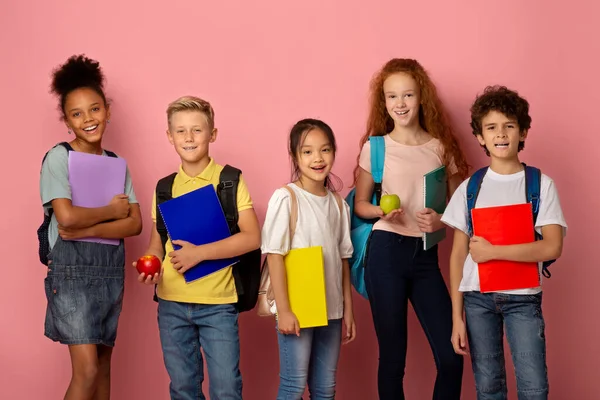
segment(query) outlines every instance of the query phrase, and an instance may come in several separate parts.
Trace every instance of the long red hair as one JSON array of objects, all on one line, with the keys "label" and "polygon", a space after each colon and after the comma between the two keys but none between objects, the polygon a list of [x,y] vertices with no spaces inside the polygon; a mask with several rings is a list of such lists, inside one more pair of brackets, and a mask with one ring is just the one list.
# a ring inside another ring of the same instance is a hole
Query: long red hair
[{"label": "long red hair", "polygon": [[[392,59],[386,63],[371,81],[370,92],[370,108],[366,132],[360,140],[360,150],[362,148],[370,136],[382,136],[391,132],[394,128],[394,123],[387,111],[383,89],[384,81],[391,75],[397,73],[405,73],[411,76],[416,82],[420,89],[421,104],[419,110],[419,122],[421,127],[433,137],[439,140],[444,147],[443,162],[447,167],[453,159],[459,175],[463,179],[467,177],[469,167],[462,151],[459,146],[442,104],[437,94],[436,88],[425,70],[415,59]],[[358,176],[358,162],[354,172],[355,182]]]}]

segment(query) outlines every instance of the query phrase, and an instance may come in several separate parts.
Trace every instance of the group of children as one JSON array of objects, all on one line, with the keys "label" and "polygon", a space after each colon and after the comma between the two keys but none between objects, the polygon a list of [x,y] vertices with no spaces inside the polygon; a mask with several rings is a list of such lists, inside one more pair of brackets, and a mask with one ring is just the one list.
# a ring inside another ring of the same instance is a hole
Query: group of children
[{"label": "group of children", "polygon": [[[515,366],[519,399],[548,399],[544,322],[541,307],[541,286],[506,292],[480,293],[477,264],[493,259],[540,263],[560,257],[566,226],[553,180],[542,174],[538,216],[534,225],[541,239],[527,244],[499,246],[471,234],[467,212],[468,165],[433,84],[423,67],[413,59],[394,59],[387,62],[372,80],[369,118],[355,172],[356,193],[352,211],[360,218],[376,220],[369,242],[365,262],[365,281],[379,348],[378,391],[380,399],[404,399],[403,384],[407,345],[407,307],[409,299],[431,346],[437,370],[433,399],[460,399],[464,356],[470,352],[478,399],[505,399],[507,395],[503,345],[505,327]],[[258,248],[266,255],[275,302],[280,364],[278,399],[301,399],[307,385],[312,399],[334,399],[336,390],[336,372],[341,345],[356,339],[349,262],[354,250],[350,233],[350,207],[338,194],[339,179],[331,173],[337,150],[334,132],[323,120],[303,119],[291,128],[288,149],[294,172],[290,184],[273,192],[261,230],[245,180],[241,176],[237,187],[238,233],[222,241],[200,246],[176,240],[163,243],[157,229],[156,192],[153,197],[151,238],[145,254],[163,259],[161,271],[153,276],[139,275],[140,283],[156,286],[160,338],[172,399],[203,399],[203,354],[207,364],[211,399],[242,399],[242,377],[239,369],[238,296],[231,266],[187,284],[181,274],[201,261],[236,257]],[[110,394],[110,365],[123,298],[125,254],[122,239],[140,234],[143,221],[128,171],[123,192],[102,208],[85,208],[72,205],[68,174],[68,151],[116,156],[102,148],[102,138],[112,115],[104,91],[104,78],[99,63],[84,56],[73,56],[54,72],[52,90],[59,98],[61,115],[73,139],[48,151],[41,168],[40,191],[45,213],[49,217],[46,292],[48,302],[44,335],[69,346],[73,373],[64,399],[108,399]],[[525,203],[525,171],[517,153],[523,149],[531,121],[528,102],[507,87],[487,87],[471,107],[471,130],[491,160],[478,194],[477,207]],[[209,154],[209,146],[217,139],[214,112],[208,101],[189,96],[174,100],[167,108],[167,137],[182,161],[172,185],[173,198],[207,185],[218,186],[222,167]],[[284,257],[291,249],[321,245],[324,259],[328,326],[301,329],[288,301]],[[371,171],[369,137],[384,136],[385,152],[382,191],[399,195],[403,207],[386,214],[371,202],[375,185]],[[423,206],[423,174],[443,165],[447,168],[449,201],[443,216]],[[437,231],[447,225],[455,229],[450,265],[450,291],[439,269],[437,245],[424,251],[421,233]],[[74,240],[87,237],[121,239],[118,246]],[[290,216],[296,215],[294,235],[290,235]]]}]

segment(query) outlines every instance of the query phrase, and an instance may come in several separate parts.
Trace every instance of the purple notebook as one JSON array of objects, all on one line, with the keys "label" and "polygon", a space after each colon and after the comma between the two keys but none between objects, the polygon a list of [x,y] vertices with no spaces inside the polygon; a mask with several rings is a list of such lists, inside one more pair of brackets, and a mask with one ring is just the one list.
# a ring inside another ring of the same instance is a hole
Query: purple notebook
[{"label": "purple notebook", "polygon": [[[69,178],[69,183],[71,188],[72,204],[79,207],[94,208],[106,206],[115,195],[124,193],[125,188],[126,168],[126,162],[123,158],[119,158],[96,155],[74,151],[70,151],[68,160]],[[116,239],[84,238],[76,240],[82,241],[100,243],[114,245],[118,245],[120,241]]]}]

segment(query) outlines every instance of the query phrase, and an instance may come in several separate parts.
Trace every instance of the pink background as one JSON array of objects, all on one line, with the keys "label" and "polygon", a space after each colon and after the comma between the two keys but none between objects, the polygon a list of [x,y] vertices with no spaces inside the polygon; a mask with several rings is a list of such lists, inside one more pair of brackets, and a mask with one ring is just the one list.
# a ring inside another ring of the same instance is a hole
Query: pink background
[{"label": "pink background", "polygon": [[[36,230],[42,218],[38,189],[39,166],[43,153],[58,141],[70,139],[56,109],[57,101],[48,94],[51,70],[72,54],[83,52],[101,62],[108,79],[108,95],[113,100],[112,119],[104,144],[128,160],[145,219],[144,234],[127,241],[129,260],[140,255],[147,245],[151,195],[157,179],[177,169],[178,159],[164,135],[167,103],[182,94],[196,94],[213,102],[220,135],[210,152],[221,163],[229,162],[243,169],[262,221],[270,194],[290,177],[285,139],[293,122],[308,116],[325,119],[335,131],[340,145],[335,170],[348,187],[366,120],[368,83],[375,70],[391,57],[416,57],[430,72],[453,118],[471,165],[479,167],[487,160],[469,131],[469,105],[486,84],[501,83],[517,89],[531,102],[532,127],[522,159],[541,168],[556,181],[570,229],[562,259],[553,267],[553,278],[544,283],[551,399],[597,399],[600,328],[596,290],[600,272],[592,238],[600,221],[597,213],[599,137],[598,36],[599,7],[592,2],[502,1],[379,1],[377,6],[367,6],[365,1],[247,1],[205,2],[186,0],[167,2],[115,1],[91,2],[66,0],[59,2],[22,0],[3,3],[0,24],[2,58],[0,79],[4,145],[0,149],[3,187],[1,237],[5,261],[0,300],[0,399],[61,399],[71,375],[67,349],[43,337],[45,302],[42,280],[46,271],[37,259]],[[138,285],[130,269],[126,279],[126,294],[113,366],[113,399],[168,399],[168,378],[163,365],[151,288]],[[278,382],[278,356],[273,322],[246,312],[240,319],[245,400],[274,399]],[[367,302],[356,296],[358,340],[342,350],[338,378],[338,399],[376,399],[377,347]],[[408,399],[430,399],[435,373],[431,351],[415,318],[411,315],[405,391]],[[463,399],[475,399],[470,360],[466,359]],[[440,259],[447,259],[448,240]],[[514,378],[508,380],[514,394]]]}]

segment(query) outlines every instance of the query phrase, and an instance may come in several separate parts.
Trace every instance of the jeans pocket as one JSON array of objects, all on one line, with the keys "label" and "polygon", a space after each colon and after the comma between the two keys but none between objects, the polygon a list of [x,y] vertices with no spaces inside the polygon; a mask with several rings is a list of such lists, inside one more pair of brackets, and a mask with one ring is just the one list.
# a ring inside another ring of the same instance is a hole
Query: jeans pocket
[{"label": "jeans pocket", "polygon": [[44,279],[45,291],[48,303],[52,312],[53,316],[60,319],[64,319],[76,310],[76,304],[73,286],[73,280],[67,279],[63,276],[56,276],[50,275]]}]

